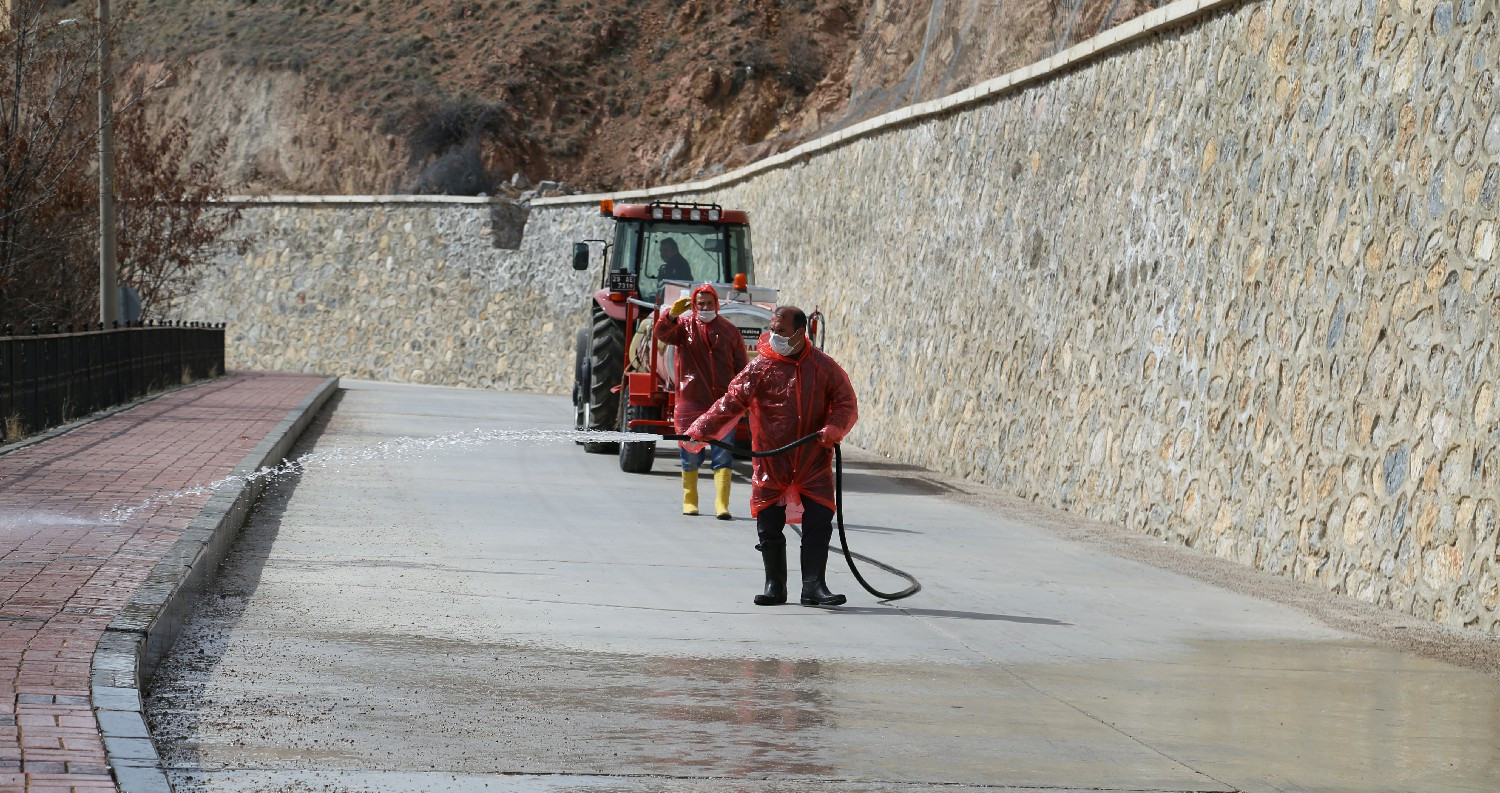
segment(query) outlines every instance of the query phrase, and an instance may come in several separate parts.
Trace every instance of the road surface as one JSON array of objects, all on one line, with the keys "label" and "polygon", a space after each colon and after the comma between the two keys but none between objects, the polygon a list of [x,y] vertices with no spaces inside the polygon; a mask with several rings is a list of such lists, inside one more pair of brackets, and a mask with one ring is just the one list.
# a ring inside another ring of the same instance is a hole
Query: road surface
[{"label": "road surface", "polygon": [[[1500,678],[1347,633],[1280,602],[1241,594],[1083,542],[961,494],[950,481],[850,450],[845,505],[854,549],[915,573],[926,589],[907,601],[883,605],[862,592],[837,557],[830,561],[831,585],[851,598],[848,608],[755,607],[761,575],[743,477],[736,477],[733,522],[679,515],[679,479],[664,448],[651,475],[623,474],[612,456],[588,455],[573,443],[486,444],[407,458],[322,467],[273,489],[249,524],[220,581],[156,678],[146,711],[178,791],[902,791],[1039,790],[1495,792],[1500,773]],[[571,406],[555,397],[346,381],[347,390],[301,452],[356,449],[403,436],[434,436],[474,429],[568,428]],[[902,582],[875,572],[887,590]]]}]

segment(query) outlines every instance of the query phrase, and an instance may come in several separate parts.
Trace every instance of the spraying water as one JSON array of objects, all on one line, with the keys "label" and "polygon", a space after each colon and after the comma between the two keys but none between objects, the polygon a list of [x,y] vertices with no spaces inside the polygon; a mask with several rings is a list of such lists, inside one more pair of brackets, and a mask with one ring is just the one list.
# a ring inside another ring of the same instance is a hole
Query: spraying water
[{"label": "spraying water", "polygon": [[126,522],[142,511],[174,502],[180,498],[210,494],[226,487],[238,487],[262,480],[273,483],[283,478],[318,469],[337,469],[341,466],[375,461],[400,462],[426,457],[438,452],[469,449],[499,443],[514,445],[565,442],[658,442],[664,440],[660,435],[632,432],[533,429],[517,430],[476,429],[468,431],[428,437],[401,437],[369,446],[350,449],[337,448],[314,452],[242,475],[232,475],[210,483],[195,485],[179,490],[157,494],[133,505],[118,505],[100,515],[103,521],[116,524]]},{"label": "spraying water", "polygon": [[93,526],[95,521],[79,516],[33,510],[16,510],[0,509],[0,528],[7,529]]}]

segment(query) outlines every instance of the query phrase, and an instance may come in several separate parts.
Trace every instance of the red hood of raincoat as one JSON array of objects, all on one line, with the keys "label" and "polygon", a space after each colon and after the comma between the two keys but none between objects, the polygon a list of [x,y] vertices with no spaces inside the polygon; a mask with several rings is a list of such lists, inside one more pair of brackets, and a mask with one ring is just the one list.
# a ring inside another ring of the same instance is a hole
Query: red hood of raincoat
[{"label": "red hood of raincoat", "polygon": [[712,301],[712,311],[718,311],[720,304],[719,298],[715,289],[711,284],[705,283],[692,290],[691,297],[692,313],[696,316],[697,312],[696,303],[696,298],[700,293],[709,295]]}]

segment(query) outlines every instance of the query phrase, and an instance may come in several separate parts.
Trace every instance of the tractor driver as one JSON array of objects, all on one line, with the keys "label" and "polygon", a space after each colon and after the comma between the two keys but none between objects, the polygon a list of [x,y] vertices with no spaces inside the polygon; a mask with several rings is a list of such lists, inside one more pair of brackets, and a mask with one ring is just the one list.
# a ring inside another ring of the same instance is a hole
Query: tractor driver
[{"label": "tractor driver", "polygon": [[[674,429],[680,434],[723,394],[731,381],[748,363],[748,354],[739,329],[718,314],[719,303],[717,293],[711,285],[705,283],[694,290],[691,297],[680,298],[657,319],[653,334],[658,341],[676,346],[676,399]],[[698,470],[706,455],[710,456],[716,490],[716,513],[719,520],[731,520],[729,508],[732,456],[728,450],[716,447],[691,451],[682,446],[683,515],[699,515],[697,486]],[[717,438],[727,438],[735,426],[731,423]]]},{"label": "tractor driver", "polygon": [[757,520],[757,530],[766,578],[764,593],[753,598],[756,605],[777,605],[787,602],[784,524],[801,522],[804,527],[801,547],[802,605],[839,606],[847,599],[828,590],[825,573],[836,503],[831,450],[857,422],[857,399],[847,374],[831,357],[807,344],[805,312],[794,306],[782,306],[774,314],[767,334],[762,336],[757,347],[759,357],[736,376],[725,394],[685,432],[696,442],[718,437],[748,410],[755,451],[771,450],[817,432],[818,440],[776,456],[753,459],[751,513]]},{"label": "tractor driver", "polygon": [[659,251],[663,263],[657,273],[657,279],[662,280],[692,281],[693,275],[689,262],[680,254],[678,244],[673,238],[668,237],[661,240],[659,244]]}]

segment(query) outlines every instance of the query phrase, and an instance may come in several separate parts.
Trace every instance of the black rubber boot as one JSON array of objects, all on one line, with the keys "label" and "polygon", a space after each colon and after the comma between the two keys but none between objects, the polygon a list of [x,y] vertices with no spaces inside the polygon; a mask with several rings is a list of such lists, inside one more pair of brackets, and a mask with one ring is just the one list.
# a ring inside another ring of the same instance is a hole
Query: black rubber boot
[{"label": "black rubber boot", "polygon": [[787,603],[787,590],[786,586],[787,576],[786,551],[785,545],[773,546],[762,544],[757,546],[761,551],[766,579],[764,593],[754,597],[754,604],[762,606],[779,605]]},{"label": "black rubber boot", "polygon": [[847,599],[844,595],[832,593],[828,588],[825,580],[826,566],[829,550],[827,544],[815,544],[810,546],[805,542],[801,548],[802,591],[800,601],[802,605],[817,606],[836,606],[845,604]]}]

